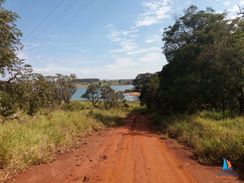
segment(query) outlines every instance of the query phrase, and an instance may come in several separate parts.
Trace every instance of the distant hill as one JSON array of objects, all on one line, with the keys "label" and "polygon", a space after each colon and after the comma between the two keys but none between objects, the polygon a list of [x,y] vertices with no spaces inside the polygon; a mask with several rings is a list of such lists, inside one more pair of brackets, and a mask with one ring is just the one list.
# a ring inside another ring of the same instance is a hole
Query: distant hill
[{"label": "distant hill", "polygon": [[133,81],[133,79],[126,79],[110,80],[101,80],[97,78],[83,78],[81,79],[74,79],[74,83],[78,85],[88,85],[94,83],[110,84],[111,85],[131,85]]},{"label": "distant hill", "polygon": [[85,78],[83,79],[75,79],[74,82],[77,83],[96,83],[101,81],[97,78]]},{"label": "distant hill", "polygon": [[116,80],[101,80],[101,83],[107,83],[113,85],[131,85],[133,80],[134,79],[120,79]]}]

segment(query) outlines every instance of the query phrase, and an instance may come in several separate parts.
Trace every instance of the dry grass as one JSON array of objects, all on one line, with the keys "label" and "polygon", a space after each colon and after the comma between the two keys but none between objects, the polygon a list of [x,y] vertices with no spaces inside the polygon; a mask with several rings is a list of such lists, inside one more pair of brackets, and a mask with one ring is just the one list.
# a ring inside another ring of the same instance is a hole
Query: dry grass
[{"label": "dry grass", "polygon": [[[70,147],[79,142],[80,138],[90,132],[101,129],[107,126],[112,126],[118,124],[137,104],[128,104],[131,106],[128,110],[116,109],[110,110],[96,109],[91,107],[89,103],[83,103],[84,107],[79,108],[79,110],[75,110],[72,106],[67,107],[68,110],[57,110],[51,111],[48,109],[43,110],[35,116],[33,117],[21,114],[19,119],[11,120],[5,120],[4,124],[0,124],[0,180],[5,178],[5,177],[9,172],[13,173],[17,171],[22,170],[32,165],[44,163],[50,161],[57,150],[63,150]],[[75,103],[74,106],[82,106]]]},{"label": "dry grass", "polygon": [[191,115],[177,115],[168,117],[156,115],[150,116],[156,120],[161,132],[162,131],[170,137],[176,139],[180,142],[193,149],[200,162],[207,164],[220,164],[223,157],[227,158],[237,167],[244,167],[244,117],[229,117],[224,114],[213,112],[202,112],[197,114]]}]

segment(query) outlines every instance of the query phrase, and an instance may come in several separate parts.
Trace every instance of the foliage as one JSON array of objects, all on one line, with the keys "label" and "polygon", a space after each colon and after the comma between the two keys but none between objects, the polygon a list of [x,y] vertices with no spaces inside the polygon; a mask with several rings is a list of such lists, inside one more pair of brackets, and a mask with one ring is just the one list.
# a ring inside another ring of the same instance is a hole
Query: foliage
[{"label": "foliage", "polygon": [[40,108],[55,104],[68,103],[72,95],[76,89],[73,80],[76,78],[75,75],[65,76],[58,74],[52,77],[45,77],[40,74],[33,73],[31,66],[27,64],[24,64],[24,60],[23,60],[18,57],[18,53],[22,48],[22,44],[20,43],[20,39],[22,35],[21,31],[16,27],[16,20],[19,18],[16,13],[4,9],[3,5],[4,1],[0,1],[0,48],[0,115],[4,116],[8,116],[15,113],[19,109],[26,111],[30,116],[37,112]]},{"label": "foliage", "polygon": [[141,90],[141,94],[139,98],[141,102],[141,105],[143,105],[145,104],[149,110],[155,108],[154,103],[156,99],[157,95],[157,93],[159,85],[159,78],[158,73],[154,73],[156,74],[151,74],[149,78],[148,76],[147,82],[145,82],[142,86]]},{"label": "foliage", "polygon": [[98,107],[97,103],[100,101],[103,103],[105,108],[108,109],[114,108],[119,106],[119,102],[121,102],[124,100],[124,96],[122,92],[116,92],[112,89],[110,85],[92,84],[90,86],[89,84],[85,94],[84,93],[81,97],[88,99],[92,103],[94,107]]},{"label": "foliage", "polygon": [[138,74],[136,78],[134,79],[132,83],[134,86],[136,91],[137,91],[141,92],[144,86],[144,84],[148,82],[149,78],[152,78],[150,77],[154,74],[149,73],[145,73],[143,74]]},{"label": "foliage", "polygon": [[14,113],[19,109],[27,112],[27,114],[32,115],[36,113],[40,108],[49,106],[54,105],[58,105],[62,103],[68,103],[71,97],[76,89],[72,81],[72,76],[64,76],[60,74],[56,76],[49,77],[45,77],[40,74],[30,73],[28,76],[22,77],[17,80],[12,80],[7,86],[5,90],[0,93],[0,113],[4,116],[8,116]]},{"label": "foliage", "polygon": [[56,74],[56,76],[48,76],[47,78],[50,83],[52,83],[54,91],[55,97],[54,95],[54,100],[57,101],[59,101],[60,105],[62,102],[67,103],[68,103],[72,96],[75,92],[76,91],[76,87],[73,81],[77,78],[76,77],[74,74],[72,74],[69,76],[64,75],[60,74]]},{"label": "foliage", "polygon": [[7,76],[7,74],[18,68],[22,63],[20,59],[17,56],[16,52],[20,50],[22,46],[20,42],[20,38],[22,34],[18,28],[16,26],[15,21],[19,18],[17,14],[13,12],[7,10],[2,7],[4,1],[0,1],[0,29],[1,27],[0,38],[1,42],[0,43],[0,76],[3,77]]},{"label": "foliage", "polygon": [[119,102],[123,101],[124,97],[123,92],[116,92],[110,87],[112,86],[106,85],[105,85],[101,87],[102,100],[106,109],[109,109],[114,108],[119,106]]},{"label": "foliage", "polygon": [[96,105],[102,97],[101,91],[101,87],[100,84],[91,84],[90,86],[89,84],[86,91],[87,92],[80,97],[88,99],[91,103],[92,101],[93,106],[97,107],[96,106]]},{"label": "foliage", "polygon": [[[210,7],[205,10],[198,10],[196,6],[191,6],[185,11],[183,16],[177,19],[173,25],[166,28],[163,37],[164,45],[163,50],[168,62],[159,74],[159,86],[148,79],[152,76],[149,74],[144,75],[140,73],[135,80],[135,87],[142,91],[141,101],[146,103],[149,108],[152,107],[168,113],[179,112],[184,112],[193,113],[201,110],[208,109],[220,111],[228,111],[235,113],[244,114],[244,52],[244,21],[242,18],[228,19],[225,13],[216,13]],[[153,100],[150,102],[145,102],[145,98],[150,99],[146,101]]]}]

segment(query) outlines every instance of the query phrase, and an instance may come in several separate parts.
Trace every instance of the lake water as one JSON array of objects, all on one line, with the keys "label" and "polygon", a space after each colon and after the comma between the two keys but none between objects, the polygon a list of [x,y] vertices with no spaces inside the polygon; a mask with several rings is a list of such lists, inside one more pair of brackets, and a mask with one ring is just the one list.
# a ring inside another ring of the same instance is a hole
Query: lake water
[{"label": "lake water", "polygon": [[[72,97],[72,100],[84,100],[84,98],[79,98],[86,92],[86,88],[84,87],[78,87],[76,91]],[[134,88],[133,87],[133,85],[117,85],[113,86],[110,86],[116,91],[124,91],[130,89]],[[127,94],[124,94],[126,100],[129,101],[137,101],[138,99],[139,98],[135,96],[131,96]]]}]

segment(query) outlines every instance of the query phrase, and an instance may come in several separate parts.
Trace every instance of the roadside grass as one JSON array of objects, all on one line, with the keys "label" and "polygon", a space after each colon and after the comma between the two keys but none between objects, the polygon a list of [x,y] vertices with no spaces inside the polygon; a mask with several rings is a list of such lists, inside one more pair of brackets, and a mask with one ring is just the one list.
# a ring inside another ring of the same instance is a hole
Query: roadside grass
[{"label": "roadside grass", "polygon": [[[79,143],[81,137],[87,134],[104,128],[107,126],[113,126],[121,122],[124,117],[132,110],[133,106],[127,110],[119,109],[107,110],[92,108],[89,103],[85,102],[79,104],[75,101],[74,105],[66,106],[63,110],[59,109],[52,110],[50,109],[44,109],[33,117],[22,114],[18,119],[5,119],[4,123],[0,125],[0,181],[5,179],[8,173],[14,174],[12,173],[25,169],[30,166],[48,162],[53,159],[55,152],[62,151]],[[78,110],[73,107],[77,106]]]},{"label": "roadside grass", "polygon": [[[89,115],[90,113],[90,116],[102,122],[106,127],[117,126],[122,124],[122,120],[129,114],[134,112],[141,108],[139,102],[127,102],[127,106],[128,105],[126,109],[116,108],[109,110],[100,110],[96,109],[96,110],[91,109]],[[101,106],[100,106],[101,108],[103,107]]]},{"label": "roadside grass", "polygon": [[149,115],[156,123],[158,129],[169,137],[174,138],[181,143],[193,149],[196,156],[201,163],[206,164],[221,164],[223,157],[229,159],[235,167],[244,167],[244,117],[228,117],[228,115],[215,112],[208,112],[204,111],[193,115],[174,115],[167,117],[159,115],[155,113]]}]

